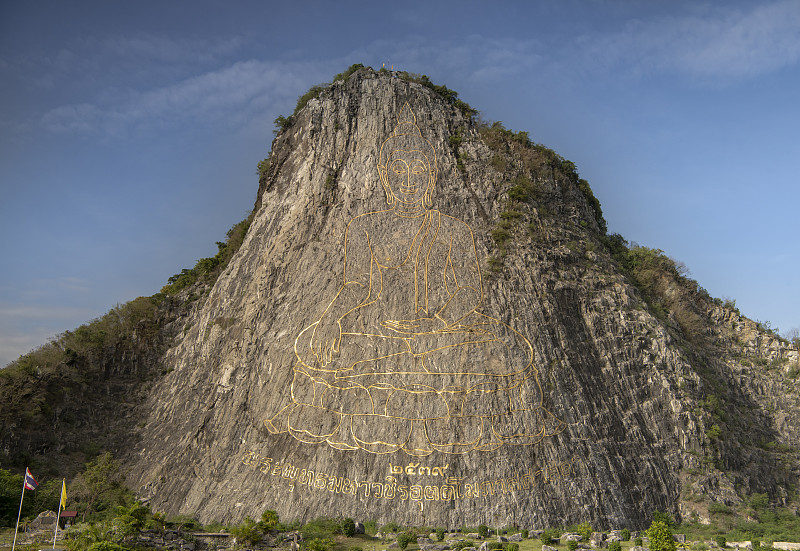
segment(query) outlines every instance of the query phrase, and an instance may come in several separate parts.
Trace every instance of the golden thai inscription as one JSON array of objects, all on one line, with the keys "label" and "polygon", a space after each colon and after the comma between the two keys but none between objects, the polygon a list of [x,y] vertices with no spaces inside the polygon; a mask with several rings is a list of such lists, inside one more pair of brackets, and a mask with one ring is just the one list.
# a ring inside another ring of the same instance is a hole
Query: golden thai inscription
[{"label": "golden thai inscription", "polygon": [[290,492],[298,486],[317,491],[327,491],[333,493],[357,497],[406,501],[449,501],[484,498],[497,495],[519,492],[529,492],[534,490],[538,484],[546,484],[575,476],[575,458],[561,463],[539,467],[531,467],[526,471],[515,472],[506,477],[487,479],[472,479],[450,476],[444,477],[441,483],[417,484],[409,484],[391,475],[378,480],[370,480],[359,477],[347,477],[325,472],[315,472],[285,460],[277,461],[261,455],[255,451],[249,450],[243,454],[241,461],[253,470],[267,476],[285,479],[291,484]]},{"label": "golden thai inscription", "polygon": [[[484,297],[479,258],[472,229],[464,222],[433,208],[438,169],[436,151],[423,136],[411,107],[406,103],[399,114],[397,125],[378,151],[377,173],[386,196],[387,209],[367,212],[349,220],[343,244],[343,283],[319,319],[301,331],[295,341],[291,403],[263,423],[271,433],[287,433],[303,443],[325,443],[339,450],[363,450],[381,455],[401,451],[413,457],[425,457],[436,451],[453,454],[495,450],[504,445],[531,445],[562,430],[565,425],[542,406],[542,391],[530,341],[514,328],[482,312]],[[408,486],[408,499],[438,500],[455,492],[447,486]],[[446,467],[431,467],[408,464],[390,474],[446,476]],[[497,492],[497,483],[492,483],[472,492]]]},{"label": "golden thai inscription", "polygon": [[412,475],[444,476],[445,471],[449,468],[449,463],[442,467],[438,466],[436,467],[420,466],[420,463],[408,463],[405,467],[402,465],[392,465],[390,461],[389,466],[389,470],[391,474],[397,475],[401,474]]}]

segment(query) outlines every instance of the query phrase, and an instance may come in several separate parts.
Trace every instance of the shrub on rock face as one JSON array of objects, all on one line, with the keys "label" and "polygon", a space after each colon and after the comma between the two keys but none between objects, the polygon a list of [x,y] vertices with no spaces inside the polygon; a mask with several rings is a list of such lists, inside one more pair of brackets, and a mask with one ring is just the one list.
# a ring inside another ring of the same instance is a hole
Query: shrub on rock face
[{"label": "shrub on rock face", "polygon": [[621,543],[618,541],[610,541],[608,545],[608,551],[621,551]]},{"label": "shrub on rock face", "polygon": [[641,547],[643,543],[643,541],[641,537],[637,537],[634,541],[634,545],[637,546]]},{"label": "shrub on rock face", "polygon": [[650,542],[649,546],[652,551],[676,551],[677,547],[677,543],[669,526],[663,521],[654,521],[648,529],[647,528],[646,534]]},{"label": "shrub on rock face", "polygon": [[629,541],[631,536],[631,533],[629,529],[625,528],[621,532],[622,541]]}]

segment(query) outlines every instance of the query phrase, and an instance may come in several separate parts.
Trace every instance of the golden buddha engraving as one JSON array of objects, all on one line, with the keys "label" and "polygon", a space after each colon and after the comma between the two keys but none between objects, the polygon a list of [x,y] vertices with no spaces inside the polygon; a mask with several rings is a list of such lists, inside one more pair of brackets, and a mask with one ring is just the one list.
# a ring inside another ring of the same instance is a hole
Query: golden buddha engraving
[{"label": "golden buddha engraving", "polygon": [[306,328],[296,337],[294,375],[291,387],[292,403],[264,423],[271,433],[287,432],[303,443],[327,443],[336,449],[391,453],[401,450],[412,456],[425,456],[435,451],[450,453],[493,450],[505,445],[530,445],[562,430],[564,424],[542,408],[542,395],[530,342],[515,329],[479,311],[484,295],[474,234],[466,223],[432,208],[437,172],[436,154],[430,143],[424,139],[409,104],[404,104],[393,132],[380,148],[378,170],[389,208],[360,215],[350,221],[345,235],[343,284],[319,320]]}]

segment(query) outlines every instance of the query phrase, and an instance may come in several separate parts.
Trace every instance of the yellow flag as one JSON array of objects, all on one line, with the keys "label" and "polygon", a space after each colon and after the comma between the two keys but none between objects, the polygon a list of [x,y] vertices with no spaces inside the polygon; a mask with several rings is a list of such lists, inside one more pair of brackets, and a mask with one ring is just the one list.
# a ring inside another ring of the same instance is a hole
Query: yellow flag
[{"label": "yellow flag", "polygon": [[62,509],[66,507],[67,494],[66,489],[65,479],[63,479],[62,482],[61,501],[61,505]]}]

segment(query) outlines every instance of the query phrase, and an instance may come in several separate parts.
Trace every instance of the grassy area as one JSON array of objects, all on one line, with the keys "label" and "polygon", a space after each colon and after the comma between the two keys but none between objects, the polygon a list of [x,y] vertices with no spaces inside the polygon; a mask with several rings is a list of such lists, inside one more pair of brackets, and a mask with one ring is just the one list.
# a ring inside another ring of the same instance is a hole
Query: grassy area
[{"label": "grassy area", "polygon": [[[395,539],[389,538],[381,540],[365,534],[352,537],[338,536],[335,538],[336,544],[336,551],[345,551],[350,548],[355,547],[359,547],[364,551],[381,551],[387,548]],[[542,545],[542,541],[537,538],[529,538],[516,543],[519,547],[519,551],[541,551]],[[480,546],[482,542],[494,542],[498,540],[495,536],[489,536],[484,539],[474,539],[467,538],[462,534],[449,534],[444,540],[457,538],[473,541],[476,548]],[[557,545],[550,545],[559,551],[570,551],[566,543],[560,543]],[[416,543],[410,543],[405,551],[419,551],[421,546]],[[622,542],[623,551],[633,546],[633,542]],[[434,540],[435,543],[441,543]]]},{"label": "grassy area", "polygon": [[[793,539],[791,533],[779,533],[780,537],[774,538],[743,537],[747,534],[738,534],[732,531],[724,532],[720,526],[710,525],[682,525],[672,530],[676,534],[686,534],[686,543],[683,548],[689,550],[706,550],[714,547],[716,538],[722,535],[730,542],[737,541],[751,541],[756,540],[765,545],[774,541],[793,541],[798,539],[799,534],[795,533]],[[353,537],[338,536],[334,538],[336,542],[335,551],[346,551],[355,547],[360,548],[364,551],[381,551],[386,549],[393,540],[387,539],[382,541],[368,535],[358,535]],[[542,551],[542,541],[537,538],[529,538],[517,543],[520,551]],[[620,542],[622,551],[629,551],[636,543],[632,540]],[[556,545],[550,545],[559,551],[569,551],[568,545],[563,542]],[[491,535],[484,540],[474,540],[476,549],[484,541],[492,542],[497,540]],[[419,551],[421,546],[412,542],[405,551]],[[679,551],[681,547],[679,543]]]},{"label": "grassy area", "polygon": [[[714,525],[684,524],[672,530],[677,534],[685,534],[687,542],[684,547],[686,550],[703,551],[714,548],[714,540],[721,535],[729,541],[745,541],[754,539],[765,544],[774,541],[790,541],[799,539],[790,532],[772,532],[781,537],[773,538],[765,538],[751,537],[747,534],[724,530],[724,526]],[[342,535],[330,535],[329,537],[335,542],[334,551],[355,551],[359,548],[363,551],[384,551],[394,540],[395,534],[382,540],[367,534],[360,534],[349,537]],[[537,538],[529,538],[517,543],[520,551],[542,551],[542,541]],[[0,533],[0,551],[10,550],[14,534],[13,529],[3,529]],[[496,541],[496,537],[490,536],[484,539],[470,540],[461,534],[449,534],[445,539],[467,539],[474,542],[474,547],[479,547],[483,541],[492,542]],[[43,544],[20,545],[18,540],[17,548],[26,551],[43,548]],[[632,541],[621,542],[621,551],[629,551],[636,543]],[[565,541],[555,545],[550,545],[558,551],[570,551]],[[405,551],[419,551],[421,546],[416,543],[410,543]],[[755,533],[762,533],[764,526]]]}]

